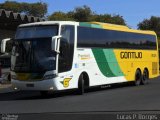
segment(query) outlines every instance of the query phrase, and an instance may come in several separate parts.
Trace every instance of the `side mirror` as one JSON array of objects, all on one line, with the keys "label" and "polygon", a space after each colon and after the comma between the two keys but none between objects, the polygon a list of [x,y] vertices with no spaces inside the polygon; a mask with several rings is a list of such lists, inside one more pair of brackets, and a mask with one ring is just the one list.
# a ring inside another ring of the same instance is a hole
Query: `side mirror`
[{"label": "side mirror", "polygon": [[60,40],[61,36],[56,36],[52,37],[51,49],[56,52],[59,53],[60,44]]},{"label": "side mirror", "polygon": [[6,47],[7,41],[10,41],[12,39],[10,38],[5,38],[7,39],[3,39],[1,42],[1,53],[6,53],[6,49],[7,45]]}]

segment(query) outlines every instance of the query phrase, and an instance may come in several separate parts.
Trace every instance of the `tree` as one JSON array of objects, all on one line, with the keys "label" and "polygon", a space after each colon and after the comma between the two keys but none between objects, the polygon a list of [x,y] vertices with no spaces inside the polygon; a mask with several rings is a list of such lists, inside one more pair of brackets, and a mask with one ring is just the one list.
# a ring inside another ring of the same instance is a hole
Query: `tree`
[{"label": "tree", "polygon": [[118,15],[102,14],[100,14],[100,15],[93,12],[88,6],[85,5],[81,7],[76,7],[74,10],[67,13],[61,12],[56,12],[51,15],[50,15],[48,19],[51,20],[69,20],[81,22],[88,22],[93,21],[100,22],[109,23],[122,25],[126,25],[125,21],[122,16]]},{"label": "tree", "polygon": [[79,7],[75,8],[75,10],[73,12],[73,16],[75,20],[81,22],[85,22],[83,21],[87,22],[91,21],[94,14],[91,9],[87,6],[82,6],[84,7]]},{"label": "tree", "polygon": [[22,3],[22,6],[25,6],[26,8],[24,12],[29,15],[35,16],[38,17],[44,17],[46,15],[47,11],[47,4],[46,3],[38,2],[36,3],[29,4],[27,3]]},{"label": "tree", "polygon": [[24,14],[33,16],[38,17],[45,17],[45,16],[47,12],[47,4],[42,2],[32,3],[28,3],[24,2],[20,3],[15,1],[7,1],[5,2],[0,4],[0,8],[3,9],[11,11],[20,13],[24,13]]},{"label": "tree", "polygon": [[138,29],[145,30],[152,30],[156,32],[158,37],[160,37],[160,17],[153,16],[149,19],[145,19],[141,22],[138,24]]},{"label": "tree", "polygon": [[95,17],[95,21],[100,22],[108,23],[122,25],[126,25],[125,21],[122,16],[118,15],[113,15],[113,16],[109,14],[102,14],[100,15],[96,15]]},{"label": "tree", "polygon": [[90,8],[86,6],[82,6],[84,7],[78,7],[74,9],[74,10],[67,13],[62,12],[58,11],[60,12],[55,12],[51,15],[50,15],[48,19],[51,20],[69,20],[82,22],[86,21],[84,22],[91,21],[92,17],[92,12]]},{"label": "tree", "polygon": [[22,11],[21,9],[22,9],[20,5],[20,4],[15,1],[6,1],[5,3],[1,3],[0,6],[1,9],[5,9],[9,11],[19,12],[23,12]]},{"label": "tree", "polygon": [[58,20],[57,21],[63,20],[61,21],[71,21],[75,19],[71,16],[70,16],[67,14],[63,12],[58,11],[60,12],[56,12],[52,14],[52,15],[47,18],[50,20],[56,20],[54,21]]}]

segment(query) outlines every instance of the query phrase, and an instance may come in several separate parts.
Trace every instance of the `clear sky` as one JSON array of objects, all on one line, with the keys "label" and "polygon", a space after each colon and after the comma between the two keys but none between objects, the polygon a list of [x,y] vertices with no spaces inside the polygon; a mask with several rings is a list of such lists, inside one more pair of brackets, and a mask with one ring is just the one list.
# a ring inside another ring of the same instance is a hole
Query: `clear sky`
[{"label": "clear sky", "polygon": [[[54,12],[59,11],[67,12],[72,10],[76,7],[85,5],[89,6],[92,10],[93,11],[99,14],[105,14],[103,13],[114,14],[112,15],[117,14],[122,15],[125,20],[128,26],[133,28],[137,28],[137,24],[141,21],[146,18],[150,18],[152,16],[160,16],[160,0],[17,0],[15,1],[22,2],[35,2],[42,1],[47,3],[49,8],[48,9],[48,14],[50,14]],[[6,0],[0,0],[0,3],[2,3]]]}]

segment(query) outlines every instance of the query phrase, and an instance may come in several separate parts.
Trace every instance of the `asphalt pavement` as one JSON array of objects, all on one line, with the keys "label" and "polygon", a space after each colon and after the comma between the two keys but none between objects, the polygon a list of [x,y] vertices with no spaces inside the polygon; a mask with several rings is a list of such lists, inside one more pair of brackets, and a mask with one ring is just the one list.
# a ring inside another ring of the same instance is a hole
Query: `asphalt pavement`
[{"label": "asphalt pavement", "polygon": [[140,86],[122,85],[118,85],[118,87],[113,87],[105,89],[99,89],[98,91],[94,90],[93,91],[91,90],[83,95],[77,95],[73,92],[61,93],[57,93],[53,95],[51,95],[47,97],[42,97],[39,92],[27,91],[22,91],[10,93],[6,93],[0,94],[0,113],[54,113],[81,113],[112,112],[122,112],[151,111],[160,111],[160,77],[149,81],[149,84]]}]

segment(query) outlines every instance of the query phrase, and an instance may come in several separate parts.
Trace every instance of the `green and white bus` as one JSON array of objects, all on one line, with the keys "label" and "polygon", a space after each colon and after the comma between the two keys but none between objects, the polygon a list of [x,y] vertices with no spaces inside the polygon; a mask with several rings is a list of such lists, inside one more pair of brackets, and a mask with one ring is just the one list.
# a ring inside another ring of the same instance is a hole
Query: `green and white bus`
[{"label": "green and white bus", "polygon": [[[93,22],[81,22],[59,21],[47,21],[43,22],[40,22],[20,25],[17,30],[15,37],[13,40],[13,45],[11,59],[11,81],[15,89],[22,90],[35,90],[42,91],[42,93],[49,91],[56,91],[72,89],[79,89],[79,93],[84,93],[84,89],[89,87],[96,86],[106,85],[110,84],[127,82],[131,81],[135,83],[136,85],[145,84],[149,78],[153,78],[159,76],[159,62],[157,38],[155,32],[149,31],[132,30],[125,26],[115,25],[105,23]],[[1,47],[1,51],[5,52],[6,41],[10,40],[8,39],[2,41]]]}]

